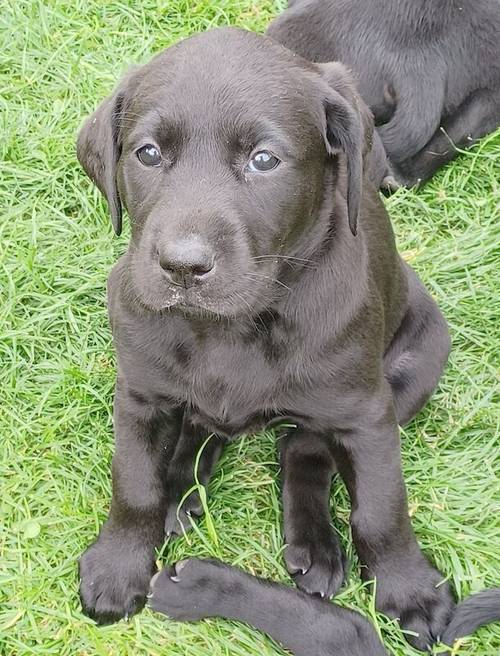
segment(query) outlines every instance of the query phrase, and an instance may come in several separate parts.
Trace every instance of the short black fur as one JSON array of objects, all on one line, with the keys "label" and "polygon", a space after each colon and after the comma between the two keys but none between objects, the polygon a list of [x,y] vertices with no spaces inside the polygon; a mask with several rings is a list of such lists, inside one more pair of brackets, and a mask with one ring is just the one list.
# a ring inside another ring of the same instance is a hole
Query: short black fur
[{"label": "short black fur", "polygon": [[[264,631],[280,642],[296,656],[388,656],[379,638],[366,619],[354,612],[284,586],[252,576],[218,561],[189,559],[163,570],[152,578],[148,604],[153,610],[166,614],[173,619],[189,621],[218,616],[242,621]],[[457,606],[440,640],[445,645],[453,646],[456,640],[472,633],[479,627],[490,622],[500,620],[500,587],[473,595]]]}]

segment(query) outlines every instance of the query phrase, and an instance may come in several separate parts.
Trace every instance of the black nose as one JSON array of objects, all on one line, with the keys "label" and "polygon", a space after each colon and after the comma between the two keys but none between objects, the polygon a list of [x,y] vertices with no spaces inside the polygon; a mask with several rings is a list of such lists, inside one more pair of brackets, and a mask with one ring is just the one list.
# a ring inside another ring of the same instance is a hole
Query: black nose
[{"label": "black nose", "polygon": [[193,285],[198,281],[202,281],[213,269],[215,264],[215,258],[213,250],[204,240],[197,236],[192,236],[173,241],[161,246],[158,250],[159,263],[169,280],[174,284],[182,286],[187,288]]}]

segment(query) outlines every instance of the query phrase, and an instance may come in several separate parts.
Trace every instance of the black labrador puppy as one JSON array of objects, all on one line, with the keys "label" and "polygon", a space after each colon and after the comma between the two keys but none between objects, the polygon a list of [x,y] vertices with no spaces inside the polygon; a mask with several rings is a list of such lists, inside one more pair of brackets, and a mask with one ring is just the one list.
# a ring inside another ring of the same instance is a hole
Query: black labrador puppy
[{"label": "black labrador puppy", "polygon": [[[447,325],[430,294],[397,253],[389,218],[375,188],[364,175],[371,144],[372,118],[341,64],[311,64],[266,37],[230,28],[200,34],[173,46],[130,74],[86,122],[78,138],[78,160],[107,198],[116,232],[121,231],[122,205],[130,214],[132,235],[128,250],[114,266],[108,281],[109,316],[119,360],[114,409],[116,450],[113,460],[113,495],[109,516],[97,540],[80,559],[81,595],[84,611],[100,623],[112,622],[141,608],[155,567],[155,549],[167,533],[180,532],[175,509],[193,480],[193,460],[207,434],[216,434],[202,454],[200,477],[206,483],[224,441],[277,421],[293,421],[297,427],[280,440],[287,566],[301,590],[330,598],[344,580],[344,555],[331,525],[328,499],[331,481],[338,468],[352,499],[351,529],[366,579],[377,579],[376,606],[419,635],[411,641],[422,649],[442,635],[455,606],[447,583],[422,554],[411,526],[401,468],[398,424],[406,424],[428,400],[438,381],[450,350]],[[183,513],[199,513],[199,500],[193,494],[184,505]]]},{"label": "black labrador puppy", "polygon": [[[428,179],[442,165],[456,156],[457,148],[465,148],[500,125],[500,0],[494,0],[332,0],[294,0],[289,2],[289,8],[269,26],[268,35],[313,62],[341,61],[354,72],[361,96],[374,112],[379,134],[385,147],[397,182],[410,186]],[[386,183],[395,184],[386,177]]]}]

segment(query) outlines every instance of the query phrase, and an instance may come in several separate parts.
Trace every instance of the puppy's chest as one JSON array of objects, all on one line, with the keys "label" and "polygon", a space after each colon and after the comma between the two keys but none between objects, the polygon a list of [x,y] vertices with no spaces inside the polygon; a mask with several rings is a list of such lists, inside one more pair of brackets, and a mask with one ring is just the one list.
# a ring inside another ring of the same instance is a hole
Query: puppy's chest
[{"label": "puppy's chest", "polygon": [[149,398],[162,402],[187,404],[194,417],[209,430],[232,436],[257,430],[276,417],[306,416],[310,410],[310,399],[316,396],[319,390],[330,388],[332,375],[330,358],[310,335],[292,325],[279,321],[269,326],[257,325],[255,331],[234,335],[222,327],[212,325],[196,332],[189,326],[169,322],[163,331],[156,324],[153,330],[132,331],[130,341],[121,341],[120,355],[135,352],[135,357],[120,357],[120,369],[132,389],[142,389]]},{"label": "puppy's chest", "polygon": [[298,351],[294,332],[273,328],[268,330],[256,330],[255,334],[234,336],[223,331],[208,331],[201,336],[186,335],[183,339],[171,342],[163,358],[164,365],[162,378],[165,388],[169,388],[177,399],[188,404],[200,421],[211,428],[230,435],[256,429],[266,423],[284,403],[284,391],[291,386],[291,364]]},{"label": "puppy's chest", "polygon": [[194,353],[185,372],[184,384],[185,394],[191,406],[205,421],[209,421],[228,434],[249,429],[249,424],[261,424],[270,409],[280,405],[280,399],[287,367],[288,353],[282,353],[282,358],[273,357],[257,344],[234,343],[230,344],[213,342],[205,349]]}]

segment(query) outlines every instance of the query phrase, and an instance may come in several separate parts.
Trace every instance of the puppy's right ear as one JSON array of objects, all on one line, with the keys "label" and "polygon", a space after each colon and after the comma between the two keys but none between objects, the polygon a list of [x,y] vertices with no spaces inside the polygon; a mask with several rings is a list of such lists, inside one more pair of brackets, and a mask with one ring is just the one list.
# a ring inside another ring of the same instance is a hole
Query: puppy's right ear
[{"label": "puppy's right ear", "polygon": [[120,120],[124,105],[127,88],[131,75],[126,75],[113,95],[104,100],[94,113],[87,118],[79,133],[77,143],[77,156],[80,163],[87,174],[96,185],[107,200],[115,233],[120,236],[122,228],[122,206],[118,191],[116,178],[117,166],[121,152],[120,127]]}]

